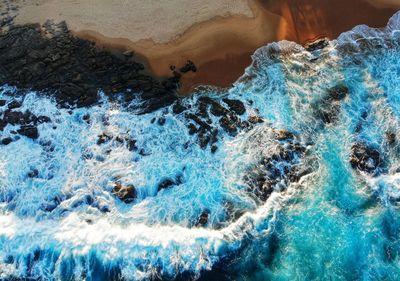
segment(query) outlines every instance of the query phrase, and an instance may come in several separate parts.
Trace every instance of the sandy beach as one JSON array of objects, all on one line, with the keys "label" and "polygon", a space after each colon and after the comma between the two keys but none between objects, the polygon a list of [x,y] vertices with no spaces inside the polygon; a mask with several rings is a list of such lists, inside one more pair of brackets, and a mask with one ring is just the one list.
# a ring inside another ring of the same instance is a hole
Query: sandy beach
[{"label": "sandy beach", "polygon": [[284,39],[296,41],[302,44],[319,37],[335,38],[342,32],[350,29],[357,24],[365,24],[376,27],[384,26],[390,16],[400,8],[400,2],[395,0],[372,1],[368,0],[273,0],[221,0],[199,1],[175,0],[172,6],[171,1],[75,0],[20,0],[16,2],[19,7],[16,22],[21,24],[28,23],[43,23],[49,19],[59,22],[65,20],[72,31],[79,37],[92,40],[105,47],[117,48],[123,50],[133,50],[137,56],[143,59],[154,74],[160,77],[166,77],[171,75],[170,65],[182,66],[189,58],[196,64],[198,71],[194,73],[188,73],[183,76],[181,92],[186,93],[197,85],[208,84],[224,87],[229,86],[243,74],[244,70],[251,62],[251,54],[258,48],[270,42]]}]

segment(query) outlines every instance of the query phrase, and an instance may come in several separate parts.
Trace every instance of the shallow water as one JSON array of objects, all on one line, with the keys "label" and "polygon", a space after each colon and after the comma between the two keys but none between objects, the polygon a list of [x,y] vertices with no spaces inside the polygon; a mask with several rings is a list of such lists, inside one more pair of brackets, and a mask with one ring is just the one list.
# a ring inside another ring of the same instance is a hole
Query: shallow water
[{"label": "shallow water", "polygon": [[[220,280],[400,280],[400,220],[398,206],[400,194],[400,156],[398,142],[390,146],[385,136],[387,132],[395,132],[399,139],[400,90],[400,13],[391,18],[387,29],[377,30],[362,26],[342,35],[323,49],[311,53],[292,42],[274,43],[257,50],[245,75],[228,92],[205,89],[182,102],[196,110],[199,97],[206,95],[218,100],[224,97],[241,100],[247,107],[242,119],[257,114],[266,121],[232,136],[219,130],[218,149],[214,155],[209,148],[202,149],[187,129],[187,120],[183,114],[173,114],[172,107],[143,115],[135,114],[136,100],[127,106],[104,97],[100,104],[88,108],[72,109],[58,108],[54,100],[34,92],[24,93],[23,108],[35,114],[49,116],[52,121],[38,125],[40,136],[36,141],[23,137],[0,149],[0,278],[41,278],[45,280],[142,280],[167,278]],[[265,202],[259,200],[250,192],[245,177],[258,165],[261,158],[273,155],[282,144],[273,137],[276,129],[285,129],[295,134],[298,142],[308,148],[303,156],[288,163],[277,163],[279,170],[287,166],[306,167],[311,171],[296,182],[282,181],[274,186],[274,191]],[[353,169],[349,162],[352,144],[362,142],[378,149],[384,164],[373,174]],[[134,184],[139,195],[132,204],[125,204],[112,194],[113,185],[117,181],[124,185]],[[327,102],[326,92],[337,85],[345,85],[350,93],[340,102]],[[181,178],[181,183],[169,189],[156,190],[164,178]],[[0,89],[0,98],[11,101],[16,89],[3,85]],[[117,136],[135,139],[138,150],[129,150],[127,143],[118,141]],[[199,216],[205,209],[209,214],[208,222],[204,227],[196,226]],[[332,123],[321,119],[324,110],[331,110],[336,105]],[[12,135],[17,126],[8,125],[2,133],[2,138]],[[113,139],[98,145],[98,136],[104,133],[111,135]],[[36,168],[39,176],[31,178],[26,175]],[[165,125],[157,124],[160,117],[165,117]],[[83,117],[89,114],[91,120],[85,121]],[[213,117],[212,124],[218,124],[218,119]]]}]

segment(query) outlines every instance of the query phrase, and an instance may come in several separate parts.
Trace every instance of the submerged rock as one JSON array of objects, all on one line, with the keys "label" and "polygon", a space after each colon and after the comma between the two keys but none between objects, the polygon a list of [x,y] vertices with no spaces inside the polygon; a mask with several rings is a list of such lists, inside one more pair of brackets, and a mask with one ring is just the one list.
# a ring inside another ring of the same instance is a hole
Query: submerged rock
[{"label": "submerged rock", "polygon": [[1,144],[6,145],[10,144],[12,141],[13,140],[9,137],[5,137],[7,138],[3,138],[1,141]]},{"label": "submerged rock", "polygon": [[306,150],[306,146],[302,144],[297,140],[295,135],[285,130],[274,130],[275,148],[264,155],[260,155],[260,160],[249,168],[248,172],[244,175],[244,180],[248,185],[248,190],[263,202],[266,201],[274,190],[283,190],[290,182],[297,182],[303,176],[310,173],[311,170],[301,166],[301,160]]},{"label": "submerged rock", "polygon": [[31,170],[28,174],[27,173],[28,177],[33,178],[37,177],[39,175],[39,171],[36,169]]},{"label": "submerged rock", "polygon": [[349,93],[349,90],[347,86],[343,85],[336,85],[328,90],[328,100],[339,101],[343,100]]},{"label": "submerged rock", "polygon": [[196,226],[205,226],[208,222],[209,216],[209,212],[208,210],[204,210],[201,214],[199,218],[197,224],[196,222]]},{"label": "submerged rock", "polygon": [[134,186],[132,185],[123,186],[122,184],[118,183],[117,182],[112,190],[112,192],[113,194],[122,201],[126,203],[130,203],[135,199],[137,198],[137,192]]},{"label": "submerged rock", "polygon": [[383,161],[380,154],[378,150],[362,142],[354,143],[351,149],[350,162],[353,169],[357,169],[361,171],[366,172],[370,174],[375,175],[378,173],[378,169],[383,167]]},{"label": "submerged rock", "polygon": [[313,51],[322,49],[329,45],[329,40],[326,38],[321,38],[323,39],[319,39],[305,45],[305,49],[310,52],[314,52]]},{"label": "submerged rock", "polygon": [[112,136],[106,133],[102,133],[102,134],[98,136],[97,145],[99,145],[109,142],[112,138]]},{"label": "submerged rock", "polygon": [[396,142],[396,134],[393,132],[386,132],[385,135],[386,140],[389,145],[394,145]]},{"label": "submerged rock", "polygon": [[21,127],[17,132],[21,135],[25,136],[32,139],[37,139],[39,136],[38,129],[34,126],[21,126]]},{"label": "submerged rock", "polygon": [[240,115],[244,114],[246,110],[244,105],[240,100],[236,100],[232,99],[224,98],[223,101],[224,102],[228,105],[230,110],[234,111],[236,114]]},{"label": "submerged rock", "polygon": [[22,106],[22,103],[18,101],[14,100],[15,101],[10,102],[7,107],[11,110],[12,109],[18,108]]},{"label": "submerged rock", "polygon": [[181,184],[182,184],[182,176],[183,175],[179,174],[173,178],[166,178],[164,179],[158,184],[157,188],[158,192],[164,189],[168,189],[174,187],[172,186],[177,186]]}]

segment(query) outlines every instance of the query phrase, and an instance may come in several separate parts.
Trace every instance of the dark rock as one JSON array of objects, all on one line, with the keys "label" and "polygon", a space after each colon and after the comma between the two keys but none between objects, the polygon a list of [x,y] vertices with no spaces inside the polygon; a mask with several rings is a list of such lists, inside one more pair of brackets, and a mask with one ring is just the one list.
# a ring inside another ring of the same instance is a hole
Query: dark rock
[{"label": "dark rock", "polygon": [[387,142],[390,145],[394,145],[396,142],[396,134],[392,132],[386,132],[385,135]]},{"label": "dark rock", "polygon": [[237,125],[238,127],[237,121],[238,121],[236,116],[230,115],[226,116],[224,116],[220,118],[219,123],[222,128],[227,132],[232,135],[236,134],[237,132]]},{"label": "dark rock", "polygon": [[34,169],[28,173],[28,177],[33,178],[37,177],[39,174],[38,170],[36,169]]},{"label": "dark rock", "polygon": [[212,145],[211,148],[211,153],[215,154],[214,153],[218,150],[218,148],[216,145]]},{"label": "dark rock", "polygon": [[205,122],[200,118],[194,114],[190,113],[188,114],[186,114],[186,118],[193,120],[194,122],[198,124],[200,128],[198,129],[201,131],[207,131],[211,129],[210,125]]},{"label": "dark rock", "polygon": [[286,130],[280,129],[282,130],[275,130],[274,133],[275,139],[282,141],[283,140],[293,139],[293,134]]},{"label": "dark rock", "polygon": [[40,136],[39,135],[37,128],[33,126],[21,126],[21,127],[17,132],[21,135],[25,136],[32,139],[36,139]]},{"label": "dark rock", "polygon": [[115,185],[113,189],[112,188],[112,193],[122,201],[126,203],[130,203],[135,199],[137,198],[137,192],[134,186],[133,185],[123,186],[119,183],[115,183]]},{"label": "dark rock", "polygon": [[6,100],[0,100],[0,106],[4,106],[6,104]]},{"label": "dark rock", "polygon": [[9,137],[5,138],[4,137],[1,141],[1,144],[6,145],[10,144],[12,141],[13,140]]},{"label": "dark rock", "polygon": [[383,166],[383,161],[380,154],[378,150],[362,142],[353,144],[351,151],[350,159],[350,163],[353,169],[357,169],[361,171],[366,172],[372,175],[376,175],[379,171],[377,170]]},{"label": "dark rock", "polygon": [[[143,65],[121,54],[113,53],[97,47],[92,42],[80,39],[72,35],[65,25],[62,27],[49,23],[40,28],[36,25],[14,26],[0,36],[0,84],[7,84],[24,89],[36,90],[43,94],[53,95],[61,106],[89,106],[98,102],[97,92],[100,88],[104,93],[112,98],[117,93],[124,96],[127,101],[138,98],[143,100],[142,113],[147,113],[172,104],[176,100],[175,91],[179,84],[179,74],[167,79],[165,83],[148,75],[139,73],[144,69]],[[187,69],[193,70],[193,65],[189,63]],[[124,91],[131,88],[132,92]]]},{"label": "dark rock", "polygon": [[157,123],[161,126],[163,126],[166,122],[166,121],[165,117],[161,117],[159,118]]},{"label": "dark rock", "polygon": [[81,118],[88,123],[90,122],[90,115],[88,114],[86,114]]},{"label": "dark rock", "polygon": [[38,116],[36,120],[38,124],[39,123],[46,123],[51,122],[51,119],[49,117],[45,116]]},{"label": "dark rock", "polygon": [[251,115],[250,117],[249,115],[248,122],[252,124],[262,123],[264,122],[263,119],[256,115]]},{"label": "dark rock", "polygon": [[204,149],[209,144],[210,140],[211,140],[210,135],[206,134],[199,134],[198,138],[200,147]]},{"label": "dark rock", "polygon": [[200,216],[196,225],[197,226],[205,226],[208,222],[209,215],[209,211],[207,210],[206,210],[202,212]]},{"label": "dark rock", "polygon": [[3,131],[6,126],[7,126],[7,122],[5,120],[1,119],[0,120],[0,131]]},{"label": "dark rock", "polygon": [[163,189],[167,189],[175,185],[175,181],[174,181],[171,179],[167,179],[163,180],[160,184],[159,182],[158,188],[158,192],[159,191]]},{"label": "dark rock", "polygon": [[17,108],[18,108],[22,106],[22,103],[18,101],[14,100],[13,101],[9,103],[7,107],[9,107],[7,108],[11,110]]},{"label": "dark rock", "polygon": [[240,115],[244,114],[246,110],[244,105],[241,101],[237,100],[230,99],[226,98],[224,98],[223,101],[224,102],[228,105],[230,110],[234,111],[236,114]]},{"label": "dark rock", "polygon": [[108,134],[104,133],[98,136],[97,145],[100,145],[105,143],[111,140],[112,138],[112,136]]},{"label": "dark rock", "polygon": [[[219,116],[217,117],[223,116],[229,114],[229,110],[224,107],[214,100],[208,97],[201,97],[199,100],[201,108],[205,112],[208,105],[211,107],[210,112],[215,116]],[[207,113],[203,113],[204,117],[206,114]]]},{"label": "dark rock", "polygon": [[105,205],[103,206],[101,206],[99,210],[103,213],[107,213],[112,211],[110,209],[109,206]]},{"label": "dark rock", "polygon": [[115,140],[118,142],[122,143],[126,143],[126,145],[129,151],[132,151],[137,150],[136,144],[136,140],[132,139],[129,135],[124,135],[120,136],[117,136]]},{"label": "dark rock", "polygon": [[328,92],[328,98],[329,100],[338,101],[342,100],[348,95],[349,91],[349,90],[346,86],[342,85],[338,85],[334,87],[329,89]]},{"label": "dark rock", "polygon": [[307,44],[306,43],[305,49],[310,52],[317,50],[322,49],[329,45],[329,40],[326,38],[321,38],[323,39],[319,39]]},{"label": "dark rock", "polygon": [[29,120],[26,120],[26,115],[25,115],[21,112],[15,111],[11,111],[7,110],[4,114],[4,121],[13,125],[22,124],[28,123]]},{"label": "dark rock", "polygon": [[179,114],[186,110],[187,108],[184,106],[183,106],[181,102],[177,101],[173,106],[173,108],[172,109],[175,114]]},{"label": "dark rock", "polygon": [[277,130],[274,132],[283,132],[277,135],[280,140],[277,144],[276,150],[272,154],[261,155],[261,159],[252,166],[244,177],[244,181],[248,184],[250,192],[256,196],[261,202],[265,202],[270,196],[275,189],[280,190],[286,187],[291,182],[296,182],[303,176],[311,172],[311,170],[306,167],[299,166],[300,160],[303,156],[307,148],[302,144],[296,141],[296,137],[285,130]]},{"label": "dark rock", "polygon": [[198,130],[194,124],[190,123],[191,124],[188,124],[189,133],[190,135],[194,135]]},{"label": "dark rock", "polygon": [[194,63],[190,60],[188,60],[185,65],[186,66],[184,66],[180,68],[180,72],[185,73],[190,71],[195,72],[197,71],[197,68]]},{"label": "dark rock", "polygon": [[178,174],[174,179],[170,178],[166,178],[161,181],[158,185],[157,190],[160,191],[164,189],[168,189],[174,186],[178,186],[178,185],[182,184],[182,175],[180,174]]}]

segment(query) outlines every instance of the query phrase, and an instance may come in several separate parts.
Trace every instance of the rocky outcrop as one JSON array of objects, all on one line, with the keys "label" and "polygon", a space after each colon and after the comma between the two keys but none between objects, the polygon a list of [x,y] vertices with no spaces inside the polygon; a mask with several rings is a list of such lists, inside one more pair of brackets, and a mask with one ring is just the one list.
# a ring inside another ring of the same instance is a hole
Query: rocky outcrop
[{"label": "rocky outcrop", "polygon": [[8,84],[23,88],[31,89],[53,95],[61,105],[88,106],[98,102],[97,90],[103,90],[108,96],[113,97],[121,94],[127,102],[135,98],[142,99],[141,113],[150,112],[171,104],[177,99],[174,93],[179,85],[179,77],[174,76],[163,81],[159,81],[153,77],[140,73],[144,68],[142,64],[135,62],[132,56],[119,55],[96,47],[92,42],[79,39],[71,35],[65,23],[53,24],[48,22],[42,27],[37,25],[11,26],[7,32],[0,33],[0,84]]},{"label": "rocky outcrop", "polygon": [[318,39],[305,45],[305,49],[310,52],[311,52],[322,49],[329,45],[329,40],[326,38],[321,38],[323,39]]},{"label": "rocky outcrop", "polygon": [[330,124],[336,122],[340,113],[340,102],[349,94],[349,90],[346,85],[339,84],[327,90],[327,92],[315,105],[315,111],[314,115],[318,118],[322,120],[324,124]]},{"label": "rocky outcrop", "polygon": [[200,215],[198,220],[196,224],[196,226],[204,226],[208,223],[209,215],[210,212],[208,210],[204,210]]},{"label": "rocky outcrop", "polygon": [[[36,139],[39,137],[39,133],[37,127],[39,124],[51,122],[50,118],[46,116],[37,116],[28,110],[23,112],[16,110],[23,106],[21,102],[14,100],[9,103],[6,110],[3,114],[2,119],[0,119],[0,131],[3,131],[8,124],[16,126],[19,125],[20,127],[17,131],[20,135],[25,136],[32,139]],[[5,138],[3,143],[3,144],[7,143],[8,145],[10,142],[10,138]]]},{"label": "rocky outcrop", "polygon": [[132,185],[123,186],[123,185],[119,183],[115,183],[114,188],[113,186],[112,192],[116,197],[125,203],[130,203],[135,199],[137,198],[137,192],[134,186]]},{"label": "rocky outcrop", "polygon": [[173,187],[174,186],[178,186],[182,184],[183,183],[182,174],[179,174],[172,178],[170,178],[170,177],[162,179],[160,183],[158,184],[157,188],[158,192],[164,189],[168,189]]},{"label": "rocky outcrop", "polygon": [[368,145],[363,142],[358,142],[354,144],[351,149],[350,162],[353,169],[356,169],[368,173],[372,175],[376,175],[380,173],[380,168],[383,168],[383,160],[379,151],[373,147]]},{"label": "rocky outcrop", "polygon": [[244,177],[244,181],[247,183],[249,191],[257,197],[262,202],[266,201],[274,190],[283,190],[289,183],[299,181],[300,178],[312,172],[311,169],[301,166],[301,158],[303,157],[306,150],[306,146],[300,142],[294,134],[285,130],[274,130],[275,146],[274,150],[262,155],[259,161],[248,169],[249,170]]}]

